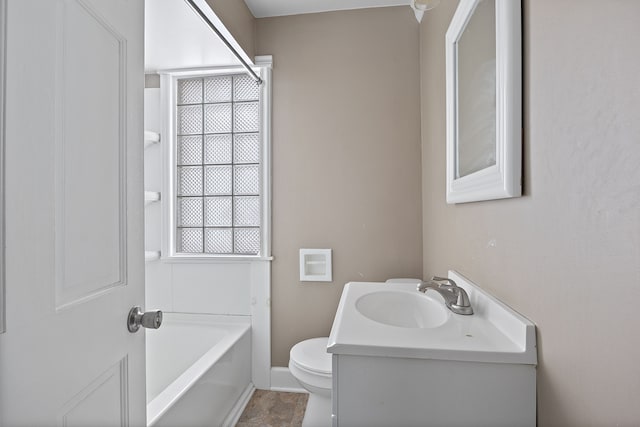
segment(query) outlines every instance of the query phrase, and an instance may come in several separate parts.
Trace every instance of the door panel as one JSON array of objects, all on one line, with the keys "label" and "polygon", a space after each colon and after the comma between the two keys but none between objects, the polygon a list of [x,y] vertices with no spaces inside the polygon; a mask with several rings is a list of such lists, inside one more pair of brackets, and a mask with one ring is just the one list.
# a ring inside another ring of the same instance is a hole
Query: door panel
[{"label": "door panel", "polygon": [[127,360],[123,359],[117,364],[106,371],[79,393],[61,409],[58,424],[67,427],[78,427],[128,425],[128,403],[126,393]]},{"label": "door panel", "polygon": [[[124,270],[126,259],[126,173],[124,153],[126,140],[126,98],[126,40],[106,23],[90,5],[79,2],[70,2],[59,5],[58,16],[56,88],[57,107],[56,128],[56,233],[58,237],[56,252],[56,298],[58,309],[125,283]],[[94,80],[96,76],[102,76],[98,85]]]},{"label": "door panel", "polygon": [[129,309],[144,302],[142,148],[143,76],[143,1],[137,0],[0,0],[7,3],[6,125],[5,219],[6,223],[6,332],[0,335],[0,426],[80,426],[145,426],[144,333],[130,334],[125,324]]}]

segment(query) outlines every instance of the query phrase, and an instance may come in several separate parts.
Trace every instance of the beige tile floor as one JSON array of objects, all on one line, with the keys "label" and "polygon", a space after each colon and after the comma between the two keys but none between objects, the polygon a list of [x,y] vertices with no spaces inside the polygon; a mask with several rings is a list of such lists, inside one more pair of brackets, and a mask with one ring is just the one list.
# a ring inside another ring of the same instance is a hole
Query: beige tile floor
[{"label": "beige tile floor", "polygon": [[303,419],[308,398],[308,394],[280,392],[256,390],[250,400],[235,427],[300,427]]}]

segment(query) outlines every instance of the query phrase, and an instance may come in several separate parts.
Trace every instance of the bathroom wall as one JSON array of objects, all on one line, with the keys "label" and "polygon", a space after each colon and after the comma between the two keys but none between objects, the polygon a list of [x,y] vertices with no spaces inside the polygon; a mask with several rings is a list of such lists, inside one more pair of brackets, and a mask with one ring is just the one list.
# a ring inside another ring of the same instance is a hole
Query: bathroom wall
[{"label": "bathroom wall", "polygon": [[422,118],[423,269],[425,277],[455,269],[487,289],[538,324],[539,356],[538,381],[538,418],[540,426],[567,426],[640,425],[640,377],[637,364],[640,359],[636,306],[640,293],[640,59],[637,53],[640,43],[640,1],[624,0],[604,2],[593,0],[524,0],[524,194],[523,198],[455,205],[445,204],[445,65],[444,34],[458,2],[449,0],[426,14],[420,29],[421,48]]},{"label": "bathroom wall", "polygon": [[234,0],[206,0],[206,1],[219,19],[223,22],[226,28],[242,48],[249,58],[253,58],[255,54],[255,19],[244,1]]},{"label": "bathroom wall", "polygon": [[[169,312],[235,315],[251,315],[251,293],[255,285],[255,278],[252,272],[257,267],[246,261],[219,262],[171,262],[155,260],[145,262],[146,307],[155,308]],[[162,191],[162,142],[145,148],[144,160],[145,164],[144,177],[145,191]],[[162,202],[154,202],[145,206],[145,250],[158,252],[161,248],[161,216]],[[145,130],[161,133],[160,104],[160,89],[147,87],[145,91]],[[154,83],[152,78],[148,78],[150,85]]]},{"label": "bathroom wall", "polygon": [[[418,25],[409,7],[391,7],[260,19],[256,20],[257,54],[273,54],[273,235],[272,296],[272,366],[287,366],[290,347],[302,339],[328,335],[343,286],[348,281],[382,281],[390,277],[422,276],[422,244],[420,190],[420,114]],[[298,248],[333,248],[333,283],[301,283],[299,279]]]}]

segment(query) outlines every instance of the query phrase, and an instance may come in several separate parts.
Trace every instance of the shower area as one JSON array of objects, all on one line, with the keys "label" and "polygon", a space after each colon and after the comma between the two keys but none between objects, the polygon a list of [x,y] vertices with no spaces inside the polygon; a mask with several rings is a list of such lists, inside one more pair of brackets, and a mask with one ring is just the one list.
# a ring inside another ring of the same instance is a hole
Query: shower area
[{"label": "shower area", "polygon": [[255,388],[268,389],[270,385],[270,348],[269,170],[268,89],[270,81],[270,58],[249,58],[205,0],[145,0],[145,91],[144,96],[145,266],[146,309],[161,309],[165,317],[161,329],[146,331],[147,422],[149,426],[233,426]]}]

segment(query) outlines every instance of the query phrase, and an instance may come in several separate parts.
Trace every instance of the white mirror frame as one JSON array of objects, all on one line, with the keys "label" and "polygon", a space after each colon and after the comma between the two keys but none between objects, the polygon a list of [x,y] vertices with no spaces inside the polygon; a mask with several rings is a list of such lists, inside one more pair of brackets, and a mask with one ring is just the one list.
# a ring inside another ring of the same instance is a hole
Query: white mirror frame
[{"label": "white mirror frame", "polygon": [[456,178],[456,153],[458,137],[458,93],[457,45],[476,7],[483,0],[461,0],[446,34],[446,126],[447,186],[446,193],[447,203],[459,203],[515,197],[519,197],[521,193],[522,133],[522,74],[521,37],[521,0],[495,0],[496,4],[496,164],[463,177]]}]

